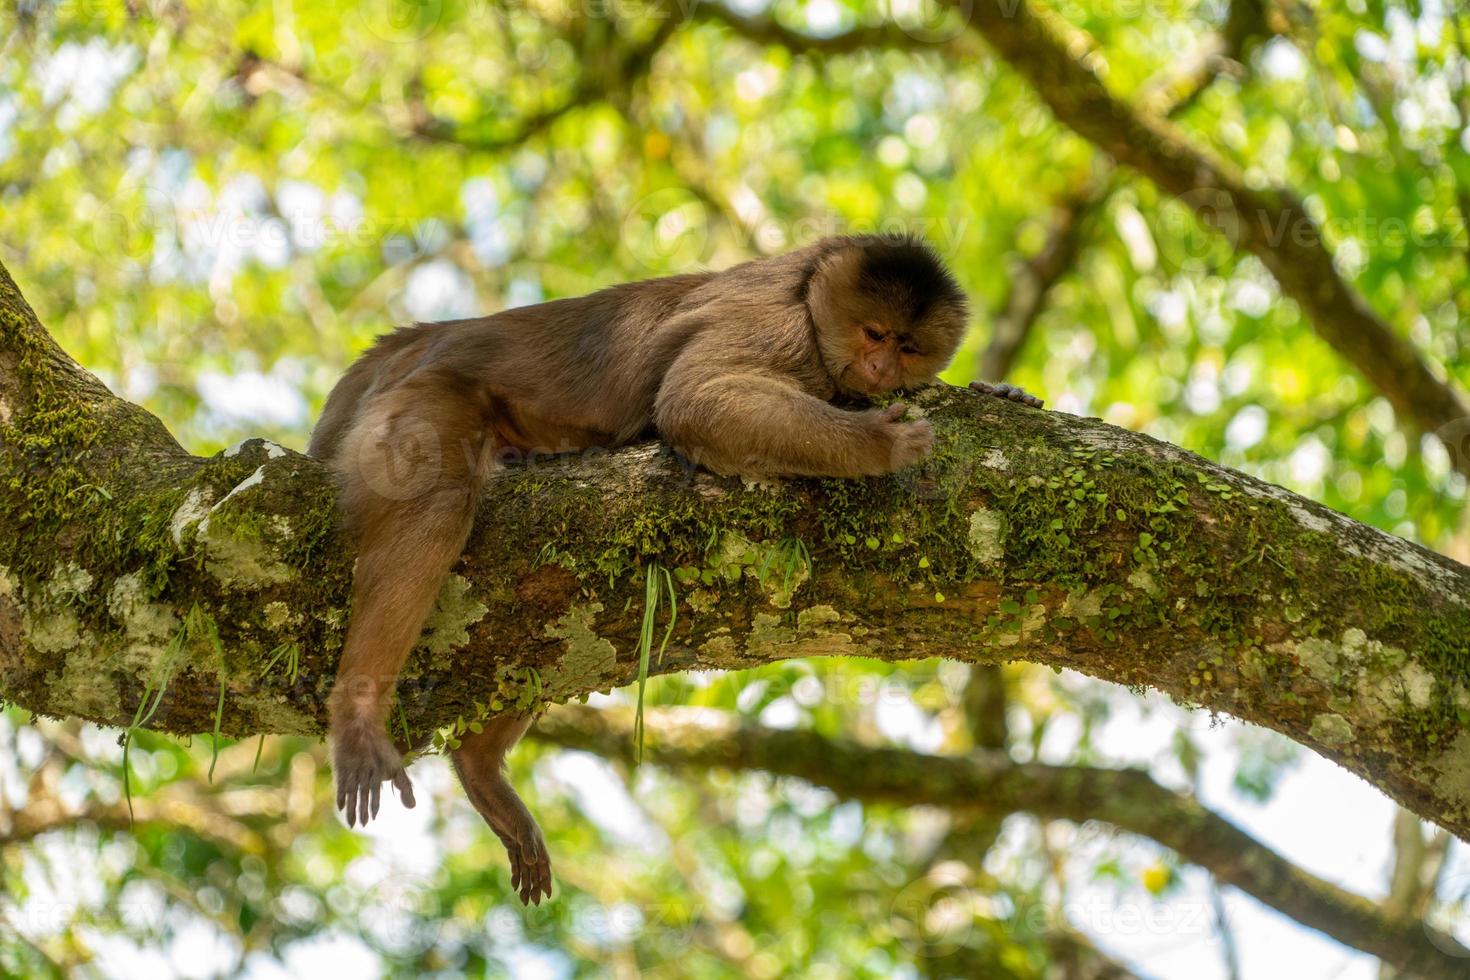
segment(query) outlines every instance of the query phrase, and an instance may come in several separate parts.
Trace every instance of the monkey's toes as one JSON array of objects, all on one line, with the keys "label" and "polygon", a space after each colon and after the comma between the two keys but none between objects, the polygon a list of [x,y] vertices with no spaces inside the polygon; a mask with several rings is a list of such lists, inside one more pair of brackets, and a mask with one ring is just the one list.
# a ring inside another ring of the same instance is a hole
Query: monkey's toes
[{"label": "monkey's toes", "polygon": [[510,864],[512,888],[524,905],[538,904],[543,897],[549,898],[552,890],[549,852],[539,829],[532,818],[521,807],[517,807],[519,814],[508,814],[503,811],[495,812],[496,820],[489,825],[505,847]]},{"label": "monkey's toes", "polygon": [[996,397],[1016,402],[1035,408],[1043,407],[1043,400],[1030,394],[1018,386],[1006,383],[999,383],[993,384],[981,381],[972,381],[969,386],[973,390]]},{"label": "monkey's toes", "polygon": [[550,898],[552,890],[549,853],[537,834],[533,839],[508,846],[507,851],[510,858],[512,885],[523,905],[538,905],[543,898]]}]

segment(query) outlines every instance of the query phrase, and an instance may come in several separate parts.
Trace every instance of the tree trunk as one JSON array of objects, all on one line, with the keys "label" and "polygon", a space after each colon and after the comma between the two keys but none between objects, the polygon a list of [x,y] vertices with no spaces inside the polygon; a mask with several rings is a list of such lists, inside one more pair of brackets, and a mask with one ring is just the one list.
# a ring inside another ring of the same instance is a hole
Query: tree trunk
[{"label": "tree trunk", "polygon": [[[515,465],[488,486],[475,532],[404,675],[396,723],[419,732],[487,711],[532,707],[627,683],[636,676],[648,574],[678,596],[670,644],[652,670],[736,669],[791,657],[858,655],[893,660],[942,656],[982,664],[1022,659],[1145,687],[1270,727],[1348,767],[1415,812],[1465,837],[1470,829],[1470,569],[1289,493],[1155,440],[1100,423],[936,385],[910,400],[937,428],[933,460],[890,479],[798,480],[756,488],[688,469],[659,443]],[[172,731],[319,733],[343,632],[352,561],[326,468],[304,456],[256,439],[205,460],[186,454],[151,415],[114,397],[55,346],[2,268],[0,275],[0,690],[18,705],[46,714]],[[657,647],[671,612],[666,597],[653,612]]]}]

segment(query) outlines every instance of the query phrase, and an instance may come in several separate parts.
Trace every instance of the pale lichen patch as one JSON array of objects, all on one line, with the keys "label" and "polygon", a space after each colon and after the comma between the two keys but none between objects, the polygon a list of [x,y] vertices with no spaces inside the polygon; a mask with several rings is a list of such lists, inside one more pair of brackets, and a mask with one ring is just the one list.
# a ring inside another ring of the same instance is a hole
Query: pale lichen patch
[{"label": "pale lichen patch", "polygon": [[54,568],[46,586],[49,595],[57,598],[84,594],[89,591],[94,581],[92,574],[73,561],[65,564],[58,563]]},{"label": "pale lichen patch", "polygon": [[1470,731],[1462,731],[1455,738],[1430,764],[1438,775],[1434,782],[1435,787],[1439,796],[1458,805],[1463,812],[1470,812]]},{"label": "pale lichen patch", "polygon": [[206,568],[216,579],[225,584],[249,588],[283,583],[291,580],[298,574],[293,568],[273,558],[271,552],[259,539],[219,531],[206,521],[199,524],[199,539],[204,545],[208,554]]},{"label": "pale lichen patch", "polygon": [[1077,589],[1069,593],[1064,600],[1061,611],[1063,616],[1075,619],[1083,619],[1102,615],[1102,609],[1103,597],[1098,590]]},{"label": "pale lichen patch", "polygon": [[263,690],[253,690],[238,692],[232,690],[229,695],[231,712],[253,716],[259,729],[275,734],[310,735],[319,734],[320,726],[311,716],[295,708],[288,693]]},{"label": "pale lichen patch", "polygon": [[483,619],[490,609],[471,593],[472,584],[463,575],[451,574],[446,580],[439,593],[436,604],[425,625],[426,634],[419,643],[419,647],[438,657],[445,657],[469,641],[468,628]]},{"label": "pale lichen patch", "polygon": [[1293,517],[1300,525],[1309,530],[1329,534],[1332,530],[1331,522],[1313,513],[1301,505],[1290,501],[1288,508]]},{"label": "pale lichen patch", "polygon": [[23,631],[30,646],[39,653],[60,654],[82,646],[84,638],[77,615],[71,608],[43,602],[35,602],[26,604],[23,621]]},{"label": "pale lichen patch", "polygon": [[1320,713],[1314,716],[1309,731],[1310,737],[1325,745],[1339,745],[1351,742],[1357,737],[1353,727],[1342,715],[1335,713]]},{"label": "pale lichen patch", "polygon": [[182,538],[185,531],[205,518],[210,511],[210,498],[206,491],[195,488],[189,491],[184,500],[171,516],[169,525],[172,538],[176,545],[182,545]]},{"label": "pale lichen patch", "polygon": [[1047,607],[1043,604],[1037,603],[1025,608],[1017,628],[999,631],[995,636],[995,642],[998,646],[1007,647],[1015,646],[1039,632],[1046,622],[1047,616]]},{"label": "pale lichen patch", "polygon": [[1428,708],[1431,702],[1434,683],[1434,677],[1419,664],[1410,662],[1403,667],[1400,679],[1404,697],[1413,707],[1422,710]]},{"label": "pale lichen patch", "polygon": [[236,495],[252,487],[263,483],[265,476],[265,465],[261,464],[251,475],[247,477],[230,490],[221,500],[210,509],[211,513],[217,510]]},{"label": "pale lichen patch", "polygon": [[797,617],[798,630],[814,629],[827,624],[841,622],[844,617],[831,605],[819,604],[799,611]]},{"label": "pale lichen patch", "polygon": [[574,605],[561,617],[544,627],[546,636],[562,640],[564,652],[560,663],[542,673],[546,691],[553,697],[565,696],[576,691],[579,684],[585,685],[589,678],[610,676],[617,669],[617,650],[609,640],[599,635],[593,627],[597,616],[604,608],[600,602]]},{"label": "pale lichen patch", "polygon": [[98,653],[94,647],[85,651],[80,650],[67,656],[63,662],[61,674],[52,684],[52,694],[57,710],[77,716],[95,718],[114,718],[122,715],[121,697],[106,656]]},{"label": "pale lichen patch", "polygon": [[714,636],[702,643],[698,648],[701,659],[718,664],[730,663],[738,654],[738,648],[734,638],[727,633]]},{"label": "pale lichen patch", "polygon": [[979,561],[986,564],[998,564],[1004,556],[1003,537],[1003,520],[1002,515],[986,508],[978,508],[971,514],[967,536],[967,544],[971,555]]},{"label": "pale lichen patch", "polygon": [[171,606],[148,601],[142,571],[119,575],[108,595],[108,612],[122,626],[127,642],[124,653],[128,662],[151,668],[163,651],[167,643],[181,628],[180,620]]},{"label": "pale lichen patch", "polygon": [[1403,649],[1371,639],[1360,628],[1348,628],[1337,641],[1314,637],[1283,646],[1284,652],[1293,654],[1310,675],[1338,697],[1351,697],[1356,704],[1355,710],[1363,719],[1383,719],[1402,715],[1406,708],[1426,710],[1432,701],[1435,678],[1421,663],[1411,660]]},{"label": "pale lichen patch", "polygon": [[758,612],[753,618],[745,648],[748,657],[763,660],[824,656],[864,656],[868,647],[855,641],[849,631],[831,628],[842,621],[841,613],[829,606],[815,606],[798,614],[795,627],[786,625],[779,616]]},{"label": "pale lichen patch", "polygon": [[1152,597],[1158,598],[1162,592],[1153,575],[1147,568],[1137,567],[1127,576],[1127,582],[1133,587]]},{"label": "pale lichen patch", "polygon": [[264,606],[264,620],[268,628],[275,630],[279,630],[293,622],[297,617],[293,616],[289,607],[286,603],[279,601],[273,601]]},{"label": "pale lichen patch", "polygon": [[1010,467],[1010,462],[1005,453],[998,449],[991,448],[986,450],[979,459],[982,466],[999,471],[1008,471]]}]

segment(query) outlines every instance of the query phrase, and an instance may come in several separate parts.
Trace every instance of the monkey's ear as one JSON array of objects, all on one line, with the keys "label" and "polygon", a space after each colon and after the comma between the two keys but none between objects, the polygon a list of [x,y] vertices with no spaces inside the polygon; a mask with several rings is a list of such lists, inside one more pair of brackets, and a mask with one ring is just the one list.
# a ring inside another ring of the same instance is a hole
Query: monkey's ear
[{"label": "monkey's ear", "polygon": [[850,304],[856,294],[863,263],[863,250],[856,245],[844,244],[825,255],[819,260],[809,280],[807,290],[807,303],[817,325],[824,329],[833,329],[849,322],[855,313]]}]

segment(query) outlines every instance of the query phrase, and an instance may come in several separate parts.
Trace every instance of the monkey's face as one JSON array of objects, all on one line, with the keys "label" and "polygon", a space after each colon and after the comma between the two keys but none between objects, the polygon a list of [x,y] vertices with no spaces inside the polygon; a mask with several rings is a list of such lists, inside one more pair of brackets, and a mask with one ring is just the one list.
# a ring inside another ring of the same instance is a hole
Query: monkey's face
[{"label": "monkey's face", "polygon": [[964,296],[932,251],[915,241],[858,240],[862,243],[834,255],[812,280],[809,300],[824,364],[839,389],[846,394],[871,397],[932,381],[948,364],[962,340],[967,316]]},{"label": "monkey's face", "polygon": [[870,397],[931,382],[953,357],[963,333],[963,319],[946,310],[947,315],[929,317],[917,324],[909,323],[898,317],[868,317],[851,322],[848,328],[846,350],[835,362],[844,366],[834,379],[843,392]]}]

